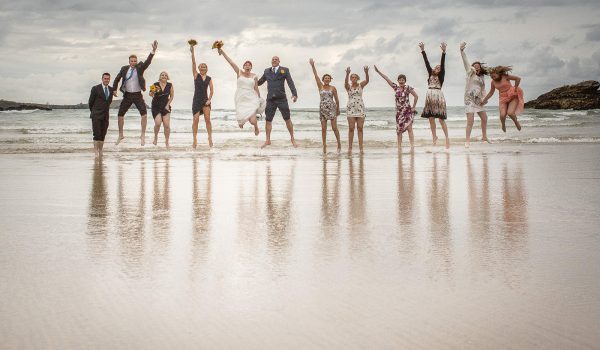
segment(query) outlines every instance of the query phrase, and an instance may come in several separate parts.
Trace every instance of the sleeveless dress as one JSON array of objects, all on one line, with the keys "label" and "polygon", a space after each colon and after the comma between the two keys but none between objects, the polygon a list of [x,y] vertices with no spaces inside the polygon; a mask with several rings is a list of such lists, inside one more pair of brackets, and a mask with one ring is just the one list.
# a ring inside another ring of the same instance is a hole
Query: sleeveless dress
[{"label": "sleeveless dress", "polygon": [[[193,97],[192,112],[194,116],[196,113],[200,113],[200,115],[203,115],[203,109],[206,105],[205,104],[208,99],[207,90],[210,84],[211,77],[207,75],[204,81],[199,73],[194,81],[195,88]],[[210,107],[210,105],[206,107]]]},{"label": "sleeveless dress", "polygon": [[321,89],[320,92],[320,121],[333,120],[336,116],[337,106],[334,100],[333,94],[334,93],[330,90]]},{"label": "sleeveless dress", "polygon": [[499,92],[499,100],[500,104],[510,103],[514,99],[518,99],[518,104],[516,110],[516,114],[519,115],[524,111],[524,100],[523,91],[519,86],[515,92],[515,87],[506,79],[502,78],[500,84],[494,81],[494,85]]},{"label": "sleeveless dress", "polygon": [[167,106],[171,89],[172,88],[172,84],[168,82],[167,83],[164,90],[161,90],[159,81],[153,84],[153,85],[158,87],[158,92],[154,94],[151,105],[151,110],[153,118],[156,118],[160,114],[164,116],[165,115],[170,113]]},{"label": "sleeveless dress", "polygon": [[402,134],[410,126],[414,119],[414,115],[412,107],[410,106],[409,99],[410,92],[414,89],[406,84],[403,88],[393,83],[393,88],[395,92],[396,110],[396,131],[398,135]]},{"label": "sleeveless dress", "polygon": [[266,103],[264,99],[258,96],[257,92],[254,89],[256,78],[256,76],[250,77],[245,77],[241,74],[237,80],[237,89],[235,95],[236,117],[239,124],[243,124],[248,121],[253,116],[264,113]]},{"label": "sleeveless dress", "polygon": [[346,113],[348,117],[356,117],[365,118],[365,108],[362,96],[363,91],[361,86],[359,84],[359,88],[354,88],[350,87],[348,91],[348,100]]}]

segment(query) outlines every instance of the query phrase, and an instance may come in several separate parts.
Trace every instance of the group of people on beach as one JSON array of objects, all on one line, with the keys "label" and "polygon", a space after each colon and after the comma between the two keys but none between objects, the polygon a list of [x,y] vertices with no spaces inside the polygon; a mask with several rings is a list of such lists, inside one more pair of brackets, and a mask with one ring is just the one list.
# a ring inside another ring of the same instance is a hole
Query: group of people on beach
[{"label": "group of people on beach", "polygon": [[[247,122],[253,126],[255,136],[260,134],[258,120],[264,113],[265,121],[266,139],[261,147],[269,146],[273,119],[278,109],[286,124],[292,145],[297,148],[285,86],[287,82],[293,102],[297,102],[297,92],[289,69],[280,65],[279,56],[272,56],[271,67],[265,69],[261,77],[252,72],[252,61],[245,61],[241,68],[223,51],[222,44],[216,46],[218,52],[231,66],[237,76],[237,87],[235,95],[235,107],[238,126],[242,129]],[[467,119],[465,147],[469,147],[475,113],[481,118],[482,140],[489,143],[486,131],[488,118],[484,107],[497,89],[499,93],[499,111],[502,130],[506,133],[506,120],[507,116],[513,121],[517,129],[522,130],[517,117],[524,109],[523,91],[519,86],[521,78],[510,74],[512,68],[508,66],[487,67],[481,61],[469,62],[465,52],[466,42],[459,45],[466,74],[464,100]],[[129,64],[122,67],[110,87],[110,73],[103,73],[101,84],[92,87],[89,100],[96,157],[101,157],[104,141],[109,123],[109,110],[112,100],[120,89],[123,95],[118,113],[119,134],[116,142],[117,146],[124,138],[123,130],[125,114],[133,103],[141,116],[141,145],[145,146],[145,134],[147,122],[147,110],[142,92],[146,90],[144,73],[152,61],[158,47],[158,41],[153,41],[151,52],[145,61],[139,61],[136,55],[129,56]],[[441,43],[441,63],[432,68],[425,51],[425,44],[421,42],[419,46],[428,74],[426,98],[421,117],[429,120],[433,144],[437,145],[436,118],[444,132],[446,149],[451,146],[448,135],[446,102],[442,90],[445,74],[446,43]],[[197,65],[194,44],[190,44],[194,90],[192,113],[193,149],[198,145],[197,137],[200,115],[204,117],[208,138],[208,145],[212,148],[211,101],[214,91],[212,78],[207,75],[208,67],[205,62]],[[366,114],[366,109],[363,100],[363,90],[369,82],[369,66],[364,66],[364,80],[348,67],[346,71],[344,86],[348,96],[346,112],[348,123],[348,153],[352,152],[355,130],[357,131],[359,150],[363,153],[363,130]],[[400,151],[404,132],[408,132],[410,146],[414,147],[414,137],[412,127],[417,112],[416,107],[418,96],[414,88],[408,85],[405,74],[398,75],[396,84],[375,65],[374,70],[385,80],[394,91],[396,110],[396,122],[397,144]],[[340,114],[340,102],[337,90],[331,83],[332,77],[329,73],[319,77],[313,58],[308,61],[312,69],[320,97],[319,111],[322,134],[323,151],[325,152],[328,120],[337,142],[337,150],[341,152],[341,141],[336,119]],[[166,147],[169,147],[171,105],[174,97],[174,86],[169,81],[169,73],[162,71],[159,76],[159,80],[150,86],[151,110],[154,121],[154,136],[153,145],[157,145],[159,130],[163,127]],[[259,87],[267,82],[267,99],[261,97]],[[491,76],[491,86],[487,95],[485,89],[485,75]]]}]

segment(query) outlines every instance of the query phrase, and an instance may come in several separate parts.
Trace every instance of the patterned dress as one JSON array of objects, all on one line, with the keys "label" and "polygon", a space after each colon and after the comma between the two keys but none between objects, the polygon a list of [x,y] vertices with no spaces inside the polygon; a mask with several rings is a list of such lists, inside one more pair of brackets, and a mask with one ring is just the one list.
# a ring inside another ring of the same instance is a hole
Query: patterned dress
[{"label": "patterned dress", "polygon": [[410,105],[409,100],[409,96],[413,89],[413,88],[407,85],[403,87],[398,86],[397,84],[393,84],[393,88],[395,92],[396,108],[396,131],[399,136],[402,133],[407,130],[408,126],[412,124],[414,117],[413,109]]},{"label": "patterned dress", "polygon": [[333,96],[333,92],[330,90],[321,89],[320,92],[320,121],[327,120],[333,120],[336,116],[337,106],[334,100]]},{"label": "patterned dress", "polygon": [[428,82],[428,90],[426,94],[425,105],[421,117],[424,118],[437,118],[445,120],[447,118],[446,103],[443,93],[441,89],[444,81],[445,73],[445,53],[442,53],[441,61],[440,65],[441,69],[438,75],[432,75],[433,71],[427,58],[425,51],[422,51],[423,58],[429,75]]},{"label": "patterned dress", "polygon": [[363,91],[361,86],[359,84],[358,88],[354,88],[350,87],[348,91],[347,116],[348,117],[352,117],[365,118],[365,108],[362,96]]}]

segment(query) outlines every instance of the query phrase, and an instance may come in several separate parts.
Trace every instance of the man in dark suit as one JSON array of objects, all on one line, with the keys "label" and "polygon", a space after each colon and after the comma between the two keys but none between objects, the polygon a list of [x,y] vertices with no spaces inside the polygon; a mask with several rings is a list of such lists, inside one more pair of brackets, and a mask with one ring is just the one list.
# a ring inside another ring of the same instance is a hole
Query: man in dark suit
[{"label": "man in dark suit", "polygon": [[132,104],[135,104],[141,116],[141,145],[145,146],[145,133],[147,121],[147,109],[143,98],[142,91],[146,91],[145,82],[143,75],[145,71],[151,63],[158,45],[156,39],[152,45],[152,50],[146,61],[137,62],[137,56],[133,55],[129,56],[129,65],[123,66],[116,77],[113,84],[113,93],[116,97],[119,80],[124,79],[120,89],[124,93],[118,113],[118,117],[119,135],[116,144],[118,145],[124,138],[123,134],[124,118],[125,114]]},{"label": "man in dark suit", "polygon": [[109,124],[109,111],[113,96],[113,88],[109,86],[110,80],[110,73],[103,73],[102,78],[102,83],[92,87],[88,103],[90,111],[90,117],[92,121],[92,125],[95,156],[100,159],[102,156],[103,145]]},{"label": "man in dark suit", "polygon": [[272,61],[272,67],[266,69],[258,82],[259,87],[266,81],[268,90],[267,99],[267,103],[265,111],[266,121],[266,140],[262,147],[263,148],[271,144],[270,140],[270,136],[272,128],[272,121],[277,109],[279,109],[286,123],[287,128],[290,134],[292,145],[297,148],[297,144],[294,138],[293,125],[290,117],[290,112],[285,89],[286,80],[292,94],[292,100],[295,104],[297,100],[297,92],[288,68],[279,66],[280,61],[278,56],[273,56]]}]

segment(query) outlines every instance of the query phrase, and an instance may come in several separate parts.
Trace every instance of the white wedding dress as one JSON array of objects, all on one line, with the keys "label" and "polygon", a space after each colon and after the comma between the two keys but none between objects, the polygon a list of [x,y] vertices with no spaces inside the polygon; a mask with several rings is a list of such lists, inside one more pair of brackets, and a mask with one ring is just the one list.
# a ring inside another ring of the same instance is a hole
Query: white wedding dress
[{"label": "white wedding dress", "polygon": [[253,115],[264,113],[266,103],[264,99],[258,96],[257,92],[254,89],[256,76],[250,77],[251,78],[240,75],[237,80],[237,88],[235,96],[236,115],[238,123],[241,125],[248,121]]}]

